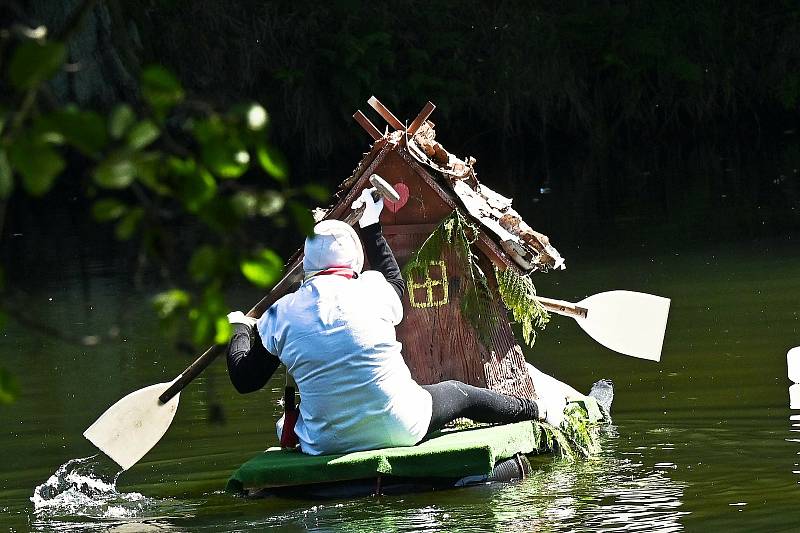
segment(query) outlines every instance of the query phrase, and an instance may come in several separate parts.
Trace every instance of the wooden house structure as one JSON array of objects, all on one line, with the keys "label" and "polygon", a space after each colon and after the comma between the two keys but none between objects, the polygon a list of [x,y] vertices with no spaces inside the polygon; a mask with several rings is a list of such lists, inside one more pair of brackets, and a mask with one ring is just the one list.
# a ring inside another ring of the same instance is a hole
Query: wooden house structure
[{"label": "wooden house structure", "polygon": [[[545,236],[532,230],[511,207],[511,199],[503,197],[479,182],[474,169],[475,158],[462,160],[447,152],[435,139],[434,124],[428,120],[435,107],[430,101],[411,123],[403,123],[374,97],[368,103],[389,125],[383,133],[359,110],[353,117],[371,137],[373,143],[351,176],[340,185],[333,207],[315,210],[315,219],[345,218],[352,203],[369,184],[368,178],[375,172],[393,185],[401,196],[398,202],[386,202],[381,218],[384,233],[402,268],[444,219],[458,209],[475,228],[472,248],[492,292],[498,290],[494,270],[514,269],[520,274],[564,268],[564,261]],[[453,250],[444,249],[439,258],[429,263],[422,273],[406,274],[407,292],[404,298],[404,319],[397,329],[398,339],[403,345],[403,354],[414,378],[422,385],[453,379],[503,392],[536,398],[534,388],[526,369],[523,353],[514,335],[505,309],[499,297],[493,299],[489,312],[494,314],[489,338],[479,335],[472,323],[462,315],[466,271]]]}]

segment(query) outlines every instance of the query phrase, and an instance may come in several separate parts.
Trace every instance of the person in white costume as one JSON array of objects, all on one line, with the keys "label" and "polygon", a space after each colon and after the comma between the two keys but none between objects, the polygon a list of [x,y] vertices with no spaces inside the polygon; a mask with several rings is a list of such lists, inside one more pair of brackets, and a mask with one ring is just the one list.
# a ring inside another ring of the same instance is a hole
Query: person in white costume
[{"label": "person in white costume", "polygon": [[[252,392],[263,387],[281,362],[296,382],[300,394],[299,415],[294,428],[302,451],[313,455],[412,445],[456,418],[465,417],[478,421],[503,423],[534,419],[560,424],[567,396],[575,390],[553,386],[550,393],[536,401],[505,395],[452,380],[422,387],[413,380],[401,354],[402,346],[396,339],[395,326],[402,320],[405,284],[378,222],[384,200],[374,201],[368,188],[358,200],[367,204],[359,223],[361,237],[346,223],[330,219],[319,223],[304,244],[304,280],[298,290],[281,298],[256,321],[237,312],[228,316],[236,328],[227,356],[230,379],[240,393]],[[373,270],[362,272],[365,253]]]}]

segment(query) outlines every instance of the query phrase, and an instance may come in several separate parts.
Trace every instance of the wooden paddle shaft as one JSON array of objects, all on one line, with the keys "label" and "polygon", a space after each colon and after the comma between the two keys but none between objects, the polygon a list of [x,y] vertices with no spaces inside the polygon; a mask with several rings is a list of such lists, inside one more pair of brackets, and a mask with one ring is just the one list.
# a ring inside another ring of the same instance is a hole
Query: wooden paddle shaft
[{"label": "wooden paddle shaft", "polygon": [[[247,313],[247,317],[258,318],[280,298],[296,289],[302,281],[303,274],[302,265],[302,255],[293,262],[288,273],[278,282],[272,290]],[[219,355],[225,351],[226,345],[222,344],[217,344],[210,347],[188,367],[181,374],[164,393],[159,396],[159,403],[165,404],[182,390],[211,364]],[[392,186],[375,173],[370,178],[370,182],[378,189],[372,192],[373,199],[377,201],[382,196],[398,201],[399,195]],[[345,223],[352,225],[360,218],[366,206],[362,205],[352,211],[343,219]]]},{"label": "wooden paddle shaft", "polygon": [[536,300],[546,309],[549,311],[566,316],[585,318],[588,316],[588,309],[581,307],[576,304],[566,301],[536,296]]}]

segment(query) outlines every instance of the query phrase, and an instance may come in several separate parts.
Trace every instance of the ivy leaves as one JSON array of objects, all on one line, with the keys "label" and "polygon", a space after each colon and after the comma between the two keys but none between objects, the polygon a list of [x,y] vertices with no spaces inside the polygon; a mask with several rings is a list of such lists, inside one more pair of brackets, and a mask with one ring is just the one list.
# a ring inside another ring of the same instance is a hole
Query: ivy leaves
[{"label": "ivy leaves", "polygon": [[[419,276],[425,273],[430,263],[441,258],[448,250],[458,258],[464,281],[460,297],[462,313],[476,331],[480,340],[487,346],[491,345],[491,334],[497,321],[495,298],[490,288],[486,275],[480,266],[479,259],[473,251],[471,246],[478,230],[456,209],[451,215],[444,219],[434,231],[413,254],[402,270],[409,286],[414,276]],[[535,298],[536,292],[530,277],[521,275],[512,269],[500,271],[495,267],[495,275],[500,296],[505,307],[511,312],[514,320],[521,324],[524,342],[530,346],[534,345],[537,329],[543,329],[549,319],[549,315]]]},{"label": "ivy leaves", "polygon": [[500,271],[495,267],[495,275],[497,280],[499,293],[505,306],[512,313],[513,319],[521,325],[524,342],[531,347],[535,342],[537,329],[543,329],[549,320],[549,315],[536,298],[536,290],[530,277],[522,275],[510,268]]},{"label": "ivy leaves", "polygon": [[477,234],[477,229],[467,221],[457,208],[451,215],[444,219],[434,231],[411,257],[403,269],[404,277],[408,280],[425,272],[429,263],[439,258],[449,250],[458,259],[463,279],[460,301],[462,315],[473,327],[480,341],[487,347],[491,346],[492,340],[491,335],[497,320],[493,295],[489,287],[485,274],[478,263],[479,259],[472,251],[471,246],[473,241],[470,237]]}]

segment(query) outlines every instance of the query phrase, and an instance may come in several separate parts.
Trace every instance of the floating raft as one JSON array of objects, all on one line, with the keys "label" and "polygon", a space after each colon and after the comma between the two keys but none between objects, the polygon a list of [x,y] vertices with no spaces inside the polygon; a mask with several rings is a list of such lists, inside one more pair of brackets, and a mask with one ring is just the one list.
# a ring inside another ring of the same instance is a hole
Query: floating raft
[{"label": "floating raft", "polygon": [[[244,463],[229,479],[225,490],[236,493],[253,494],[276,492],[272,489],[291,487],[330,486],[337,483],[369,480],[370,492],[381,493],[381,480],[397,482],[427,480],[431,486],[437,480],[450,487],[467,478],[477,481],[491,480],[491,475],[497,472],[497,465],[510,458],[521,458],[529,466],[523,455],[552,451],[553,441],[548,436],[543,424],[532,421],[511,424],[449,431],[414,446],[381,449],[337,455],[312,456],[289,450],[270,448]],[[526,468],[520,461],[517,474],[509,477],[524,477]]]}]

